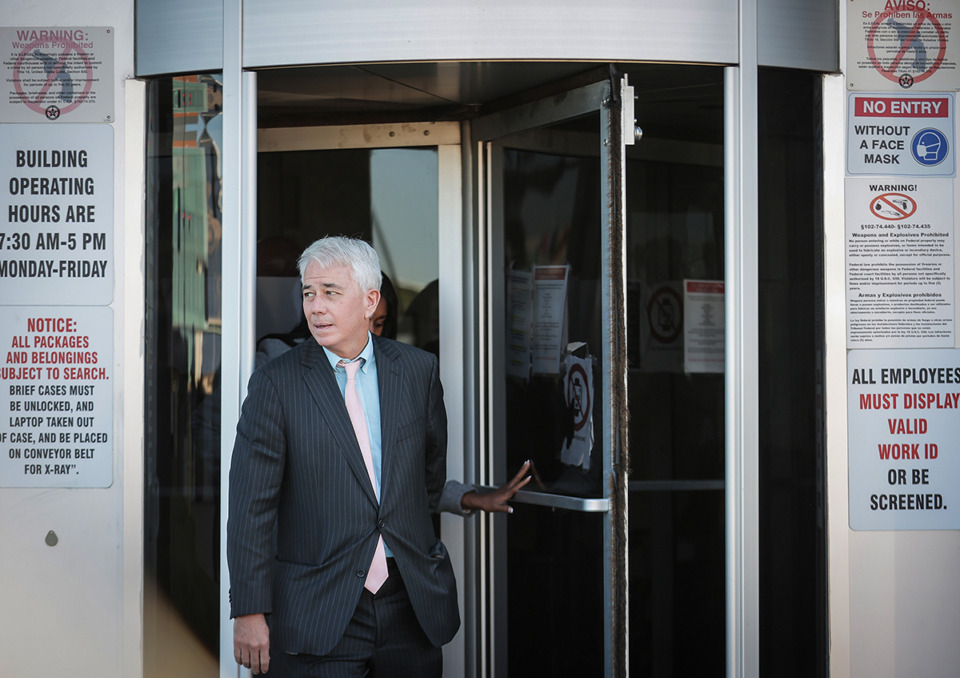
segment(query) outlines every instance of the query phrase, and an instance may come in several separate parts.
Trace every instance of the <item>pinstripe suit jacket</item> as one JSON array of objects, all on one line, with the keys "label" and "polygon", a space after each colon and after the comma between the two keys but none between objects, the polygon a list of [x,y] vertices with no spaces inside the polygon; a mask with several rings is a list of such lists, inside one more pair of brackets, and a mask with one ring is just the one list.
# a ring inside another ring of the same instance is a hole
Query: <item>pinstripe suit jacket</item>
[{"label": "pinstripe suit jacket", "polygon": [[431,515],[437,506],[445,480],[446,418],[435,356],[398,342],[373,336],[381,411],[382,464],[380,504],[376,499],[333,371],[320,346],[311,339],[267,364],[253,374],[238,426],[230,473],[227,549],[231,584],[231,616],[266,612],[271,631],[271,651],[325,655],[338,643],[362,593],[366,569],[372,560],[379,533],[392,551],[418,619],[431,642],[438,647],[452,639],[460,624],[453,571],[444,545],[435,538]]}]

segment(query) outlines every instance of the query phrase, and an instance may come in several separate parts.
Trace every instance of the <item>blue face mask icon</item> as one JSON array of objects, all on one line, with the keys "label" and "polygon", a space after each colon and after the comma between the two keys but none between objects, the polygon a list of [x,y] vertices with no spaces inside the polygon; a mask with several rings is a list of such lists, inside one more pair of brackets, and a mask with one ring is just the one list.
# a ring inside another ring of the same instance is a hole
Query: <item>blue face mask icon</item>
[{"label": "blue face mask icon", "polygon": [[918,139],[916,146],[916,152],[918,159],[927,160],[937,160],[940,151],[941,141],[938,135],[932,132],[924,132]]},{"label": "blue face mask icon", "polygon": [[914,160],[922,166],[931,167],[941,164],[949,155],[949,143],[943,132],[935,128],[926,128],[918,131],[914,136],[911,143],[911,149]]}]

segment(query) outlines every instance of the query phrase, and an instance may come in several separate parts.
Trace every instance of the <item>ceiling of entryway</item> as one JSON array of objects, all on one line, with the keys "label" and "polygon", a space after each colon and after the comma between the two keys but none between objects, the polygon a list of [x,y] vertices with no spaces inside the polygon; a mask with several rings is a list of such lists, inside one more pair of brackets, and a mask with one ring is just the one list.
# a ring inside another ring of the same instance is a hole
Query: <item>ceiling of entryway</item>
[{"label": "ceiling of entryway", "polygon": [[[409,120],[460,120],[525,100],[546,96],[610,76],[610,65],[579,62],[435,62],[294,67],[263,70],[258,73],[258,124],[261,128]],[[682,128],[687,139],[692,128],[702,131],[705,141],[722,138],[717,112],[722,105],[722,68],[673,64],[619,64],[616,69],[627,74],[635,88],[638,123],[647,130],[658,129],[663,137],[671,127]]]}]

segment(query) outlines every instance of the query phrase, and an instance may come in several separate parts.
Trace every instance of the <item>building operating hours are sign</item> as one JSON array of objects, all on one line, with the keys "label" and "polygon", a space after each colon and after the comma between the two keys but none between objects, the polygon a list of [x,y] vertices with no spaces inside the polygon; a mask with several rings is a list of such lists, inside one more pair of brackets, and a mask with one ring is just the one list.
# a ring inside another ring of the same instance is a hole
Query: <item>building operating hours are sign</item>
[{"label": "building operating hours are sign", "polygon": [[919,95],[871,94],[849,94],[847,149],[847,172],[852,175],[937,176],[955,176],[954,126],[954,95],[950,93]]},{"label": "building operating hours are sign", "polygon": [[111,382],[113,367],[113,311],[108,307],[45,307],[39,308],[0,306],[0,487],[63,488],[105,488],[113,483],[113,389]]},{"label": "building operating hours are sign", "polygon": [[954,33],[957,5],[952,0],[849,0],[845,3],[847,15],[847,83],[850,90],[912,91],[947,91],[960,89],[960,75]]},{"label": "building operating hours are sign", "polygon": [[940,530],[960,528],[960,350],[954,349],[916,350],[853,350],[848,352],[848,426],[849,514],[850,528],[857,530]]},{"label": "building operating hours are sign", "polygon": [[114,101],[113,72],[113,30],[109,27],[62,27],[0,27],[0,52],[4,91],[0,99],[0,122],[35,122],[40,123],[81,122],[112,122]]},{"label": "building operating hours are sign", "polygon": [[112,302],[114,269],[113,260],[113,128],[109,125],[20,125],[0,125],[0,298],[0,304],[25,305],[63,304],[106,305]]}]

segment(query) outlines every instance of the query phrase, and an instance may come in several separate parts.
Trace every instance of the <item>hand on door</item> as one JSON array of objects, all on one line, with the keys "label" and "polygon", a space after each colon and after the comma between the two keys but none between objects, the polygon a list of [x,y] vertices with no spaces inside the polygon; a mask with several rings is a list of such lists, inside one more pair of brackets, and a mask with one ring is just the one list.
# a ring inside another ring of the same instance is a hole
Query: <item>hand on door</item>
[{"label": "hand on door", "polygon": [[[496,512],[513,513],[513,508],[507,502],[532,479],[535,473],[532,461],[527,460],[520,468],[516,475],[507,483],[494,490],[482,494],[472,490],[461,497],[461,506],[466,510],[482,510],[488,512]],[[530,475],[525,475],[529,471]]]}]

